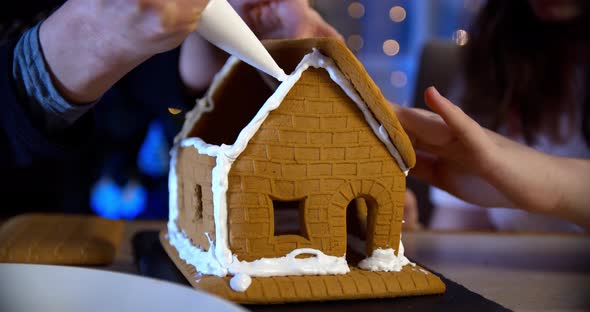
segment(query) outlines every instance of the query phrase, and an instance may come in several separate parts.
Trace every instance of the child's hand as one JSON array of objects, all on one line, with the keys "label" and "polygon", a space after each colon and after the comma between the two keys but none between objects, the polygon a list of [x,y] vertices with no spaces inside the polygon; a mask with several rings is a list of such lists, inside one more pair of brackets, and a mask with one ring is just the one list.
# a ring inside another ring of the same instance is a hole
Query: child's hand
[{"label": "child's hand", "polygon": [[494,134],[482,128],[474,121],[467,116],[457,107],[444,98],[433,88],[429,88],[425,93],[425,101],[437,114],[425,110],[396,107],[396,113],[413,143],[417,156],[416,166],[409,173],[425,181],[467,201],[484,206],[512,206],[508,199],[503,196],[488,183],[488,178],[500,164],[499,149],[490,136]]},{"label": "child's hand", "polygon": [[552,213],[559,207],[561,198],[560,189],[556,184],[560,173],[554,171],[556,159],[510,140],[482,127],[466,115],[462,110],[440,95],[432,86],[425,93],[425,102],[436,114],[424,110],[396,107],[396,113],[411,139],[417,152],[417,163],[411,174],[460,198],[478,205],[492,207],[517,207],[544,213]]},{"label": "child's hand", "polygon": [[464,200],[483,206],[520,208],[534,212],[552,215],[567,219],[590,230],[590,193],[587,182],[590,174],[590,160],[559,157],[546,154],[510,140],[494,132],[483,128],[456,106],[431,87],[425,91],[425,102],[436,114],[427,111],[394,106],[397,115],[412,141],[417,153],[417,163],[411,174]]},{"label": "child's hand", "polygon": [[309,5],[308,0],[228,0],[236,10],[260,39],[291,39],[311,37],[330,37],[343,38],[334,28],[324,21],[320,15]]}]

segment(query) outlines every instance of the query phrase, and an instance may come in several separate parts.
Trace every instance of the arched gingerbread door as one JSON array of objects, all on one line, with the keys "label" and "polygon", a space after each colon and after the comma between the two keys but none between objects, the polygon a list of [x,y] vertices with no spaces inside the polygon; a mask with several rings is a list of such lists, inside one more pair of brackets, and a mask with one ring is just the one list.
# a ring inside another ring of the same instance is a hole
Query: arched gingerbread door
[{"label": "arched gingerbread door", "polygon": [[[363,216],[363,208],[366,212],[366,226],[362,226],[365,230],[366,250],[366,255],[370,256],[373,250],[380,248],[382,249],[393,248],[397,251],[400,238],[402,224],[405,187],[405,176],[404,179],[360,179],[343,184],[337,190],[330,201],[329,215],[328,219],[338,221],[343,217],[349,221],[351,212],[346,210],[355,209],[354,214]],[[344,227],[339,226],[340,222],[330,222],[330,228],[331,240],[345,240],[332,244],[340,247],[342,253],[346,253],[346,241],[349,227],[354,225],[346,222]],[[337,223],[333,227],[332,223]]]}]

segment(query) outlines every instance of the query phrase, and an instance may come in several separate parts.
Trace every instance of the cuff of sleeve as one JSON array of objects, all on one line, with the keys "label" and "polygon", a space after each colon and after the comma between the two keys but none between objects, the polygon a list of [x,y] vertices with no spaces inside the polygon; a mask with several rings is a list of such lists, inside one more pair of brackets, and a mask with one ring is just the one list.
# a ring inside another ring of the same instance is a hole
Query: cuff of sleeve
[{"label": "cuff of sleeve", "polygon": [[47,64],[44,58],[39,39],[39,31],[41,23],[25,32],[21,37],[14,50],[13,67],[13,78],[19,90],[27,99],[26,103],[28,111],[32,113],[32,118],[41,122],[43,128],[49,133],[59,132],[73,125],[75,121],[90,110],[96,102],[83,105],[73,105],[62,96],[55,86]]},{"label": "cuff of sleeve", "polygon": [[[0,125],[6,135],[10,146],[9,150],[12,155],[8,156],[16,166],[27,166],[37,158],[67,159],[77,157],[79,152],[87,143],[93,133],[94,125],[94,118],[92,114],[86,114],[74,123],[59,137],[51,137],[44,131],[40,131],[35,125],[23,104],[26,100],[20,92],[9,70],[0,73],[0,93],[2,97],[3,111],[0,115]],[[16,42],[10,42],[0,47],[0,68],[10,69],[13,64],[13,53]]]}]

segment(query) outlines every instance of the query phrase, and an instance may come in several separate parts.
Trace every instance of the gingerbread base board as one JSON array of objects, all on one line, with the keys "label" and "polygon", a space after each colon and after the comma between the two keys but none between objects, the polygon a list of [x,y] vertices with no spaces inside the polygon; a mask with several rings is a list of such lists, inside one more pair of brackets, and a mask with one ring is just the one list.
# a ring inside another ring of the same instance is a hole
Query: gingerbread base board
[{"label": "gingerbread base board", "polygon": [[351,272],[345,275],[258,277],[253,277],[251,286],[244,292],[235,292],[230,288],[229,283],[231,276],[221,277],[206,275],[198,277],[196,269],[180,258],[175,248],[169,244],[165,231],[161,231],[160,236],[160,242],[169,256],[192,286],[232,301],[244,304],[269,304],[293,302],[386,298],[435,294],[445,293],[445,285],[440,278],[417,265],[413,266],[407,266],[400,272],[373,272],[361,270],[357,268],[351,268]]}]

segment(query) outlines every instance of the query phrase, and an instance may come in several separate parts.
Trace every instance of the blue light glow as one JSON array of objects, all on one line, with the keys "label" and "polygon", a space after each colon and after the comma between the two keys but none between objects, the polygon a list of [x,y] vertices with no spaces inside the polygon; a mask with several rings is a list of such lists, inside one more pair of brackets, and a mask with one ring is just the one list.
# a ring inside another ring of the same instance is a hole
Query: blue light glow
[{"label": "blue light glow", "polygon": [[125,219],[133,219],[137,217],[140,213],[144,211],[147,205],[147,193],[144,187],[142,187],[139,183],[135,182],[131,182],[124,188],[121,194],[120,212],[120,216]]},{"label": "blue light glow", "polygon": [[123,189],[110,178],[102,177],[93,188],[91,194],[91,208],[96,214],[105,218],[114,219],[126,219],[130,220],[135,218],[144,211],[147,205],[147,192],[138,182],[130,182]]},{"label": "blue light glow", "polygon": [[166,139],[162,125],[159,121],[153,121],[149,126],[146,137],[139,151],[137,160],[139,169],[145,174],[154,178],[162,177],[168,172],[169,160],[169,146]]}]

